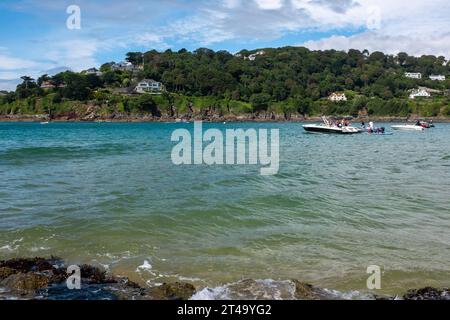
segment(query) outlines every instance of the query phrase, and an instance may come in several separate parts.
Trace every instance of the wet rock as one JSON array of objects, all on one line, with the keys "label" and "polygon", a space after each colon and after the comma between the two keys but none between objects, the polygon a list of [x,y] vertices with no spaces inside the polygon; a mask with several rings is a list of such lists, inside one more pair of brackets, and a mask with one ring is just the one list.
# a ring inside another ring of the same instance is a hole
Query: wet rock
[{"label": "wet rock", "polygon": [[299,280],[292,280],[292,281],[295,285],[295,298],[299,300],[316,300],[318,299],[316,290],[312,285],[298,281]]},{"label": "wet rock", "polygon": [[49,279],[45,276],[37,273],[30,272],[28,273],[20,273],[11,275],[7,278],[0,282],[0,286],[8,288],[12,290],[21,291],[35,291],[47,287],[49,283]]},{"label": "wet rock", "polygon": [[81,275],[83,281],[88,283],[91,284],[115,283],[116,281],[114,278],[106,276],[106,271],[104,271],[96,267],[88,265],[83,265],[80,267]]},{"label": "wet rock", "polygon": [[390,296],[376,295],[372,295],[370,300],[384,301],[391,300],[399,300],[398,296]]},{"label": "wet rock", "polygon": [[176,283],[166,284],[166,283],[158,287],[153,288],[149,289],[148,295],[151,299],[156,300],[189,300],[196,292],[195,287],[191,284],[187,283],[175,282]]},{"label": "wet rock", "polygon": [[403,297],[403,299],[408,300],[450,300],[450,292],[448,288],[440,289],[429,287],[428,287],[416,290],[409,290]]},{"label": "wet rock", "polygon": [[[294,279],[295,280],[291,280],[295,286],[295,299],[302,300],[334,300],[347,299],[351,299],[351,297],[347,298],[342,297],[342,294],[337,291],[323,289]],[[370,299],[374,299],[371,296]]]},{"label": "wet rock", "polygon": [[5,279],[14,274],[17,273],[16,270],[12,269],[8,267],[0,267],[0,280],[1,280]]},{"label": "wet rock", "polygon": [[0,261],[0,267],[6,267],[15,270],[21,273],[34,272],[38,272],[55,269],[53,265],[60,259],[52,257],[51,259],[38,258],[37,257],[35,258],[13,259],[5,261]]}]

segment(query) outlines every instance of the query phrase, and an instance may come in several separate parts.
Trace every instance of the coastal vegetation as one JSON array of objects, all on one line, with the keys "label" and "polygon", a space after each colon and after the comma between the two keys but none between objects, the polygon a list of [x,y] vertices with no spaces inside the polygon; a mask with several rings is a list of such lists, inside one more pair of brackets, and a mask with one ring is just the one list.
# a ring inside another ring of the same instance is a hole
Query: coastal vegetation
[{"label": "coastal vegetation", "polygon": [[[98,72],[85,72],[79,73],[68,71],[52,75],[43,75],[37,79],[24,76],[14,92],[1,92],[0,97],[0,115],[24,115],[47,114],[56,117],[93,113],[104,116],[122,114],[147,115],[153,117],[177,118],[195,114],[207,116],[248,115],[269,117],[280,114],[284,118],[327,115],[376,116],[406,117],[413,115],[424,117],[450,117],[450,80],[436,81],[430,80],[429,75],[449,75],[450,65],[445,58],[431,55],[416,57],[403,53],[388,55],[381,52],[372,52],[353,50],[346,52],[332,50],[324,51],[311,51],[300,46],[250,51],[244,50],[234,55],[226,51],[215,51],[203,48],[190,52],[186,50],[159,52],[155,50],[143,53],[135,52],[128,53],[126,59],[132,68],[118,70],[113,62],[103,64]],[[142,79],[152,79],[162,83],[165,89],[161,92],[138,94],[133,90]],[[410,99],[410,91],[423,87],[433,92],[431,97]],[[329,96],[334,92],[345,93],[346,101],[330,101]],[[415,72],[424,75],[419,79],[407,78],[405,72]]]}]

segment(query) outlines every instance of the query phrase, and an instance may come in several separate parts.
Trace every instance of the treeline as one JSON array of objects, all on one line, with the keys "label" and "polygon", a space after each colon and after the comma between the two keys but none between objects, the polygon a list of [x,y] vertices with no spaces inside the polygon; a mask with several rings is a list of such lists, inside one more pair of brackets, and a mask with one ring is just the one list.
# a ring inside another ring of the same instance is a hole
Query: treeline
[{"label": "treeline", "polygon": [[[126,59],[138,68],[132,71],[116,71],[111,68],[114,63],[106,63],[100,67],[101,74],[81,74],[67,71],[51,77],[45,75],[36,80],[25,76],[15,92],[0,95],[0,112],[23,112],[24,104],[31,110],[42,108],[37,101],[44,101],[47,107],[57,109],[68,101],[90,102],[109,106],[125,112],[144,111],[173,113],[174,108],[181,110],[211,108],[226,112],[272,112],[310,114],[357,114],[361,112],[378,115],[406,115],[416,112],[425,116],[450,115],[448,92],[450,81],[430,81],[428,76],[434,74],[450,75],[450,65],[445,58],[429,55],[415,58],[403,52],[397,55],[387,55],[383,53],[352,50],[345,52],[332,50],[322,51],[313,51],[300,47],[285,47],[285,48],[251,51],[243,50],[237,56],[225,51],[215,51],[203,48],[190,52],[184,49],[177,52],[169,50],[164,52],[150,51],[145,53],[133,52],[128,53]],[[141,96],[125,96],[117,93],[117,88],[131,88],[144,78],[162,82],[168,91],[161,97]],[[432,100],[408,100],[409,90],[422,86],[441,91]],[[348,102],[333,103],[325,99],[333,92],[346,92]],[[419,72],[423,74],[423,79],[411,79],[404,76],[404,72]],[[55,88],[42,89],[41,84],[49,80]],[[195,101],[209,101],[215,105],[199,106]]]}]

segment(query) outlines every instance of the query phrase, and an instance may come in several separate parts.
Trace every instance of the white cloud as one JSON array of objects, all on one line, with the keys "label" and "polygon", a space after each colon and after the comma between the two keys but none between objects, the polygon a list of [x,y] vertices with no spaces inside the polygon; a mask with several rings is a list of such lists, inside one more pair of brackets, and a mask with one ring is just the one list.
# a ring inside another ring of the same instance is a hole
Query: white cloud
[{"label": "white cloud", "polygon": [[29,60],[19,58],[4,54],[0,54],[0,71],[5,70],[27,69],[36,67],[38,65],[36,62]]},{"label": "white cloud", "polygon": [[0,79],[0,90],[13,91],[14,91],[16,87],[20,82],[21,81],[17,79],[15,80],[4,80]]},{"label": "white cloud", "polygon": [[260,9],[267,10],[277,10],[282,8],[283,4],[283,0],[254,0],[257,4]]},{"label": "white cloud", "polygon": [[46,46],[41,45],[33,51],[33,55],[41,57],[46,60],[39,61],[37,60],[30,60],[14,57],[9,54],[9,50],[5,48],[0,54],[0,90],[13,90],[19,81],[21,76],[26,75],[36,78],[45,73],[49,73],[45,70],[54,69],[60,67],[65,66],[76,71],[80,71],[98,65],[95,56],[99,47],[98,43],[94,40],[74,40],[70,41],[67,40],[53,43]]},{"label": "white cloud", "polygon": [[63,41],[55,45],[47,52],[46,57],[48,60],[52,61],[52,67],[63,66],[67,66],[75,71],[80,71],[87,68],[98,65],[98,63],[95,57],[99,47],[98,41],[91,39],[76,39],[78,40]]},{"label": "white cloud", "polygon": [[440,34],[435,36],[431,35],[414,35],[410,36],[404,35],[389,35],[377,32],[366,32],[356,35],[347,37],[345,36],[335,36],[315,41],[306,41],[303,45],[313,50],[326,50],[331,49],[342,50],[357,49],[362,50],[367,49],[369,52],[380,51],[391,54],[396,54],[400,52],[406,52],[409,54],[417,56],[426,55],[432,55],[450,57],[450,32],[444,35]]},{"label": "white cloud", "polygon": [[228,9],[234,9],[240,6],[241,4],[241,0],[224,0],[223,2],[223,6]]},{"label": "white cloud", "polygon": [[[66,65],[75,71],[98,65],[105,61],[98,61],[99,52],[105,54],[108,50],[120,48],[124,51],[138,47],[142,50],[155,48],[160,50],[186,43],[196,46],[210,46],[228,41],[254,46],[259,41],[267,42],[278,39],[289,34],[289,41],[285,45],[304,45],[312,49],[332,49],[346,50],[350,48],[377,50],[392,53],[403,51],[416,55],[425,54],[444,55],[450,59],[450,2],[446,0],[425,1],[421,0],[368,0],[209,0],[187,1],[182,0],[160,1],[150,1],[130,0],[126,2],[115,0],[78,0],[82,13],[82,30],[77,36],[53,27],[54,33],[39,32],[39,38],[30,43],[30,50],[13,54],[6,48],[0,46],[0,80],[10,80],[12,76],[27,74],[35,76],[41,71]],[[20,11],[38,15],[39,19],[58,20],[59,14],[65,15],[65,7],[52,0],[19,0],[7,5]],[[303,42],[294,39],[296,34],[304,37],[317,32],[325,33],[322,39]],[[348,36],[338,36],[344,33]]]},{"label": "white cloud", "polygon": [[[450,13],[450,5],[447,1],[437,0],[430,2],[410,0],[407,5],[401,0],[382,0],[378,1],[368,0],[358,0],[360,6],[356,6],[348,11],[342,21],[346,20],[355,22],[368,30],[355,35],[345,36],[331,36],[315,41],[308,41],[302,44],[311,49],[328,49],[347,50],[351,48],[360,49],[367,49],[371,51],[381,51],[394,54],[402,51],[414,55],[430,54],[437,55],[443,55],[450,59],[450,21],[447,17]],[[377,28],[370,28],[373,18],[379,14]]]}]

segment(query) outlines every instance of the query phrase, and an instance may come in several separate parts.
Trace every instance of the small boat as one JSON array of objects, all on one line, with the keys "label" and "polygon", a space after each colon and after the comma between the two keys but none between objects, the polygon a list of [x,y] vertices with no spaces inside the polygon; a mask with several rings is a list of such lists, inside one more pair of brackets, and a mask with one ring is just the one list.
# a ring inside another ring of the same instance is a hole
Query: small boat
[{"label": "small boat", "polygon": [[425,129],[424,127],[416,125],[395,125],[391,128],[395,130],[408,131],[424,131]]},{"label": "small boat", "polygon": [[379,135],[392,135],[392,133],[386,132],[386,131],[385,127],[376,127],[374,123],[375,122],[370,122],[368,127],[366,127],[364,123],[362,123],[362,127],[368,134]]},{"label": "small boat", "polygon": [[419,125],[426,129],[434,128],[435,126],[431,120],[431,122],[421,121],[417,124],[415,125]]},{"label": "small boat", "polygon": [[50,123],[49,121],[47,121],[39,123],[42,125],[46,125]]},{"label": "small boat", "polygon": [[315,133],[338,134],[358,134],[363,132],[358,128],[351,126],[338,126],[333,124],[325,117],[322,118],[324,122],[323,124],[315,124],[303,125],[303,127],[306,132]]},{"label": "small boat", "polygon": [[305,131],[314,133],[318,133],[339,134],[357,134],[363,132],[357,128],[353,127],[335,127],[329,126],[322,124],[316,125],[318,124],[312,124],[310,125],[304,125],[303,127]]}]

